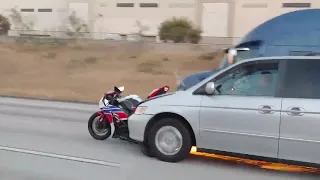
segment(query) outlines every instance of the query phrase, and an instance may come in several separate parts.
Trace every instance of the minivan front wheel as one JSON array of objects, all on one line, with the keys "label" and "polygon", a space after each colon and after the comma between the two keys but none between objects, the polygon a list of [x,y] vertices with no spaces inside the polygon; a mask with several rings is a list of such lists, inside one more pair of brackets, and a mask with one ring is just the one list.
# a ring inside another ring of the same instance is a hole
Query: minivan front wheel
[{"label": "minivan front wheel", "polygon": [[185,159],[189,155],[192,145],[191,137],[188,129],[180,120],[172,118],[166,118],[160,120],[154,124],[151,128],[149,132],[148,140],[149,146],[157,159],[167,162],[177,162]]}]

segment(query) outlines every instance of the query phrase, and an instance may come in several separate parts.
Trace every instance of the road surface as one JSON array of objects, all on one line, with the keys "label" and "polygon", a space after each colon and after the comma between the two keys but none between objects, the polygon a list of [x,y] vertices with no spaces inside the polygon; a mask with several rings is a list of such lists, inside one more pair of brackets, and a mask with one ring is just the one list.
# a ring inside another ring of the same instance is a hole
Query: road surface
[{"label": "road surface", "polygon": [[96,180],[100,179],[117,180],[181,180],[209,179],[226,180],[312,180],[320,179],[318,175],[290,173],[279,172],[231,164],[203,157],[193,156],[180,163],[167,163],[143,156],[136,145],[121,141],[112,139],[101,141],[94,140],[88,133],[87,128],[87,121],[91,114],[97,110],[97,105],[91,105],[20,99],[4,98],[0,98],[0,180]]}]

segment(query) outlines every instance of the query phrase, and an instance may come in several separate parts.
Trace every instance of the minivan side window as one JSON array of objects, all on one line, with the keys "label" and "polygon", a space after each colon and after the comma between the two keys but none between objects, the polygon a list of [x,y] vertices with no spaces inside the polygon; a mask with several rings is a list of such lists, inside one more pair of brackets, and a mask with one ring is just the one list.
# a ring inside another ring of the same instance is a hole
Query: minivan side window
[{"label": "minivan side window", "polygon": [[281,97],[286,98],[301,98],[320,99],[320,59],[288,59],[287,62],[283,86],[281,89]]},{"label": "minivan side window", "polygon": [[222,76],[216,78],[215,82],[216,88],[216,95],[225,95],[248,96],[275,96],[278,79],[278,62],[273,61],[269,60],[272,62],[267,62],[265,61],[261,62],[257,61],[254,63],[250,63],[239,67],[232,70],[228,72]]}]

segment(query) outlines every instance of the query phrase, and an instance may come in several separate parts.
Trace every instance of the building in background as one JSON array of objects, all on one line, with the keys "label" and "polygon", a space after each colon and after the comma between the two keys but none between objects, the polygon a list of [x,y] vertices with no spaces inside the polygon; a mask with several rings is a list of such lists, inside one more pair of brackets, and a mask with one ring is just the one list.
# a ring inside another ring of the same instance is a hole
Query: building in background
[{"label": "building in background", "polygon": [[[204,37],[204,42],[221,41],[221,43],[230,43],[234,44],[238,42],[240,38],[250,31],[255,27],[272,18],[288,12],[305,9],[314,8],[320,8],[320,0],[201,0],[201,3],[198,7],[197,21],[204,31],[203,36],[210,36],[208,37]],[[229,38],[223,38],[225,37],[231,37]]]},{"label": "building in background", "polygon": [[102,39],[109,37],[111,33],[123,35],[137,33],[140,29],[144,29],[143,34],[150,36],[156,36],[161,22],[174,16],[179,17],[186,17],[192,21],[203,30],[203,42],[208,43],[235,44],[243,36],[255,27],[269,19],[282,14],[296,10],[320,7],[320,0],[150,0],[146,1],[142,0],[30,0],[26,1],[16,0],[2,2],[2,12],[6,15],[10,14],[9,8],[15,8],[34,23],[33,27],[34,33],[38,33],[42,31],[55,32],[55,36],[60,35],[57,31],[64,31],[69,25],[68,17],[73,10],[88,26],[93,38]]},{"label": "building in background", "polygon": [[144,29],[143,34],[150,36],[156,36],[158,32],[158,28],[161,22],[165,20],[174,16],[185,17],[189,19],[194,22],[196,21],[196,0],[151,0],[146,1],[140,0],[96,0],[94,6],[94,10],[92,11],[96,14],[92,18],[94,22],[94,31],[99,32],[104,32],[126,34],[133,34],[139,32],[139,30]]},{"label": "building in background", "polygon": [[[1,6],[1,13],[10,18],[11,23],[13,29],[28,29],[44,31],[57,31],[62,27],[59,27],[67,21],[68,11],[68,2],[65,0],[30,0],[26,1],[16,0],[11,0],[9,1],[4,1]],[[20,26],[24,24],[24,28]]]}]

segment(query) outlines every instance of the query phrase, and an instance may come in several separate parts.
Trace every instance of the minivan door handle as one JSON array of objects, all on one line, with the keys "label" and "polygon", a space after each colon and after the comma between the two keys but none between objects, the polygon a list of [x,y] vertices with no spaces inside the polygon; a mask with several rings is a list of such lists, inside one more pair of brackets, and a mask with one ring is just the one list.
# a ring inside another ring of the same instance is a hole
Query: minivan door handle
[{"label": "minivan door handle", "polygon": [[261,105],[260,107],[259,105],[258,111],[263,114],[273,114],[275,112],[272,107],[273,106],[265,105]]},{"label": "minivan door handle", "polygon": [[304,115],[304,109],[299,107],[289,107],[287,110],[287,114],[291,116],[300,116]]}]

